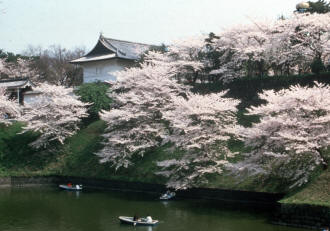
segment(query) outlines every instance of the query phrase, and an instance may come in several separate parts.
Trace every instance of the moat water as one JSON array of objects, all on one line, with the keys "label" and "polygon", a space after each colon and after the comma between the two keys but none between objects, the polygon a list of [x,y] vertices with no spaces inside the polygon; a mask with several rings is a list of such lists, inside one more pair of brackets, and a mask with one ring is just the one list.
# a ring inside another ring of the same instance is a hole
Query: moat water
[{"label": "moat water", "polygon": [[[26,187],[24,188],[0,188],[0,231],[7,231],[122,231],[126,230],[147,231],[303,231],[306,229],[300,229],[274,225],[268,222],[273,213],[264,209],[258,209],[236,204],[229,205],[218,202],[202,200],[183,199],[179,199],[172,201],[159,201],[157,194],[112,191],[90,191],[74,192],[62,191],[55,187]],[[132,216],[135,214],[141,217],[149,214],[155,219],[160,220],[159,224],[153,227],[137,226],[136,227],[119,223],[118,216]]]}]

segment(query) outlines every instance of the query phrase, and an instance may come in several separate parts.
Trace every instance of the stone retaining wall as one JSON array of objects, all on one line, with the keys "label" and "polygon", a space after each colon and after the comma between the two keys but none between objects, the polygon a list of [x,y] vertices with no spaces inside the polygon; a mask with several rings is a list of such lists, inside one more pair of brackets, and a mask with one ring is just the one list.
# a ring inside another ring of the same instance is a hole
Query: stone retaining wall
[{"label": "stone retaining wall", "polygon": [[220,200],[230,202],[234,202],[252,204],[268,205],[271,206],[277,205],[277,201],[283,198],[284,194],[257,192],[246,191],[230,190],[215,189],[207,188],[194,188],[183,191],[179,191],[177,194],[180,196],[194,198],[202,198],[214,200]]},{"label": "stone retaining wall", "polygon": [[59,182],[60,178],[56,176],[52,176],[46,177],[38,176],[40,177],[9,177],[10,179],[10,185],[13,186],[22,186],[39,185],[53,185],[57,182]]},{"label": "stone retaining wall", "polygon": [[[256,192],[243,191],[231,190],[227,190],[204,188],[196,188],[187,190],[181,191],[176,191],[177,197],[187,198],[191,198],[206,199],[224,201],[232,203],[233,202],[252,204],[257,204],[261,205],[272,206],[277,205],[277,201],[283,198],[284,194],[279,194]],[[105,189],[127,191],[133,191],[155,193],[160,194],[167,190],[165,185],[145,183],[135,182],[128,182],[108,180],[90,179],[82,178],[66,177],[62,177],[62,182],[66,182],[71,181],[76,184],[82,184],[86,187],[96,189]]]},{"label": "stone retaining wall", "polygon": [[[154,193],[160,194],[164,192],[166,189],[165,185],[136,182],[126,182],[122,181],[106,180],[87,178],[74,177],[56,176],[49,176],[47,177],[12,177],[0,178],[0,186],[14,186],[50,184],[54,185],[64,183],[71,182],[74,184],[83,184],[84,188],[91,189],[113,190],[130,191]],[[177,197],[192,198],[198,198],[233,202],[246,203],[270,205],[275,205],[277,201],[283,197],[283,194],[274,194],[270,193],[254,192],[231,190],[227,190],[203,188],[196,188],[177,192]]]},{"label": "stone retaining wall", "polygon": [[0,187],[9,186],[11,185],[11,177],[4,177],[0,178]]},{"label": "stone retaining wall", "polygon": [[277,224],[282,225],[299,227],[303,228],[316,229],[320,230],[326,227],[330,227],[330,208],[325,207],[321,206],[317,206],[302,204],[301,205],[297,204],[281,204],[277,212],[274,217],[274,223]]}]

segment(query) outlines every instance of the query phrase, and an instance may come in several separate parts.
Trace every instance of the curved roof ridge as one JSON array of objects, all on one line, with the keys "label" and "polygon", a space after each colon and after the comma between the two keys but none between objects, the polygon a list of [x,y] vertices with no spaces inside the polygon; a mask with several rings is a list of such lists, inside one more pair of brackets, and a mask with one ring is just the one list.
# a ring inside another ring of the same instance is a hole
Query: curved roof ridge
[{"label": "curved roof ridge", "polygon": [[109,40],[120,42],[122,42],[136,44],[148,46],[154,46],[151,44],[142,43],[138,42],[135,42],[124,40],[109,38],[105,37],[102,35],[101,34],[100,39],[101,37],[102,36],[104,39]]},{"label": "curved roof ridge", "polygon": [[103,45],[110,50],[114,52],[117,52],[118,48],[113,45],[107,41],[107,37],[106,39],[105,37],[101,35],[98,41]]}]

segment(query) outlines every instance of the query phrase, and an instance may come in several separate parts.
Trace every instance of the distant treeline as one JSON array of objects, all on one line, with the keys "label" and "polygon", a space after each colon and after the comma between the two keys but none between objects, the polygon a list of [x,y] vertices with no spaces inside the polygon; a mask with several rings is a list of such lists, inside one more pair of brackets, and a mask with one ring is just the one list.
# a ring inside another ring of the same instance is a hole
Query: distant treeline
[{"label": "distant treeline", "polygon": [[[15,54],[11,52],[7,52],[1,49],[0,50],[0,59],[4,60],[6,65],[11,66],[16,70],[14,77],[29,77],[34,82],[46,82],[57,85],[72,86],[77,86],[83,83],[83,71],[82,67],[68,63],[72,60],[81,57],[86,53],[84,47],[79,47],[72,49],[68,49],[64,48],[59,45],[52,45],[45,49],[39,46],[30,46],[20,54]],[[12,77],[5,74],[0,69],[0,78],[8,78]],[[28,73],[31,73],[32,69],[34,72],[34,76],[24,76]],[[24,60],[24,66],[19,60]],[[24,69],[26,73],[22,73]],[[29,71],[26,71],[28,67]]]}]

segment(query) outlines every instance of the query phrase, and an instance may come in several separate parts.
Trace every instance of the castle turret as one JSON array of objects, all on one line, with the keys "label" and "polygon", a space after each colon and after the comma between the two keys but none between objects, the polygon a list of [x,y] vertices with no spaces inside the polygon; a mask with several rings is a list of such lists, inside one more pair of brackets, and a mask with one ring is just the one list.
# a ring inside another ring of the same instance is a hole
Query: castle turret
[{"label": "castle turret", "polygon": [[308,2],[301,2],[297,4],[296,7],[297,12],[304,13],[302,12],[306,12],[306,11],[310,6]]}]

